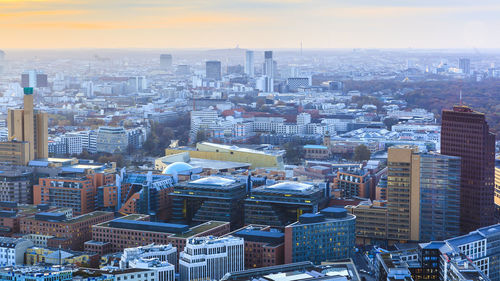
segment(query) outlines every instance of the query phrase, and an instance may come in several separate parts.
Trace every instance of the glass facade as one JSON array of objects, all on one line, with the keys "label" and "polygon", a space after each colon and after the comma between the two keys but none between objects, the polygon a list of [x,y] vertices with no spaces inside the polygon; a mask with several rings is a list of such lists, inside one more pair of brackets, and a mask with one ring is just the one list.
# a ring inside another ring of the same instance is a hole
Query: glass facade
[{"label": "glass facade", "polygon": [[442,240],[460,235],[460,175],[461,159],[457,157],[448,156],[436,154],[421,154],[420,161],[420,240],[424,242]]}]

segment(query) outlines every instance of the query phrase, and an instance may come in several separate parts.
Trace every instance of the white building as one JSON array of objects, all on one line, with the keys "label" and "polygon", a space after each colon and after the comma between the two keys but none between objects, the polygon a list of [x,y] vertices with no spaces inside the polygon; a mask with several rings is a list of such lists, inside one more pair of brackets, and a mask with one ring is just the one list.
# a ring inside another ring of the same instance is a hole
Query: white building
[{"label": "white building", "polygon": [[175,266],[169,262],[163,261],[163,262],[155,258],[151,259],[147,259],[141,258],[130,261],[130,268],[141,269],[146,269],[154,272],[154,279],[152,280],[159,281],[175,281]]},{"label": "white building", "polygon": [[172,264],[177,264],[177,248],[172,246],[171,244],[165,245],[159,245],[151,244],[151,245],[135,247],[136,248],[128,248],[124,249],[123,253],[120,260],[120,268],[130,268],[130,262],[137,259],[158,259],[161,263],[166,261]]},{"label": "white building", "polygon": [[306,125],[310,123],[311,123],[311,115],[308,113],[303,112],[298,115],[297,116],[297,125]]},{"label": "white building", "polygon": [[24,256],[27,248],[33,246],[33,242],[29,240],[20,238],[0,237],[0,266],[5,266],[22,265],[24,262]]},{"label": "white building", "polygon": [[208,237],[197,237],[188,240],[183,252],[181,252],[179,261],[180,281],[203,280],[220,280],[226,273],[231,272],[240,271],[244,269],[244,239],[237,237],[226,237],[222,238]]},{"label": "white building", "polygon": [[110,127],[104,126],[100,127],[97,133],[97,152],[104,152],[113,153],[116,151],[126,151],[128,144],[128,136],[126,130],[122,127]]},{"label": "white building", "polygon": [[82,137],[80,134],[76,133],[66,133],[62,138],[63,141],[66,147],[66,153],[70,155],[74,154],[78,154],[82,153],[83,148],[82,147]]}]

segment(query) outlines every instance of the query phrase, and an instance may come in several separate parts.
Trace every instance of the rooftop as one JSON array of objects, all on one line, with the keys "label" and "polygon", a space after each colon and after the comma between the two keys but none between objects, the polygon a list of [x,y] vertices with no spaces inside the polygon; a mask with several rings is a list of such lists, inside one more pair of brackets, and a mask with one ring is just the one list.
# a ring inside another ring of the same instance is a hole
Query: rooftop
[{"label": "rooftop", "polygon": [[205,185],[220,186],[220,187],[232,185],[233,184],[237,182],[235,180],[221,177],[214,176],[210,176],[210,177],[201,178],[193,181],[190,181],[189,184],[201,185]]},{"label": "rooftop", "polygon": [[262,187],[265,189],[275,191],[284,192],[288,192],[305,193],[313,190],[316,187],[314,186],[315,185],[298,182],[289,181],[285,181],[273,185]]}]

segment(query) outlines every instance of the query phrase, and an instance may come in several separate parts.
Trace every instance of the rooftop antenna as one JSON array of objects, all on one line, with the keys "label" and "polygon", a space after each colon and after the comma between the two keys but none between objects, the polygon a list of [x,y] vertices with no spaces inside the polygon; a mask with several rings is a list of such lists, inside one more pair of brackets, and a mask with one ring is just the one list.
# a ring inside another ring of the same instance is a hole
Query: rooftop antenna
[{"label": "rooftop antenna", "polygon": [[463,104],[462,99],[462,90],[460,90],[460,106],[464,105]]},{"label": "rooftop antenna", "polygon": [[302,40],[300,43],[300,54],[302,57],[303,51]]}]

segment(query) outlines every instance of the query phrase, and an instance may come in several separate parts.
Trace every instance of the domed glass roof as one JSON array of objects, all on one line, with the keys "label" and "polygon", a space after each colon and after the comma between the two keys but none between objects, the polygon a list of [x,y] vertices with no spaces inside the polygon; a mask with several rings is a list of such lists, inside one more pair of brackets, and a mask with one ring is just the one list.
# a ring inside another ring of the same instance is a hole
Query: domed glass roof
[{"label": "domed glass roof", "polygon": [[176,174],[193,169],[193,168],[190,164],[183,162],[175,162],[171,164],[170,164],[164,169],[163,174],[166,174],[171,175]]}]

